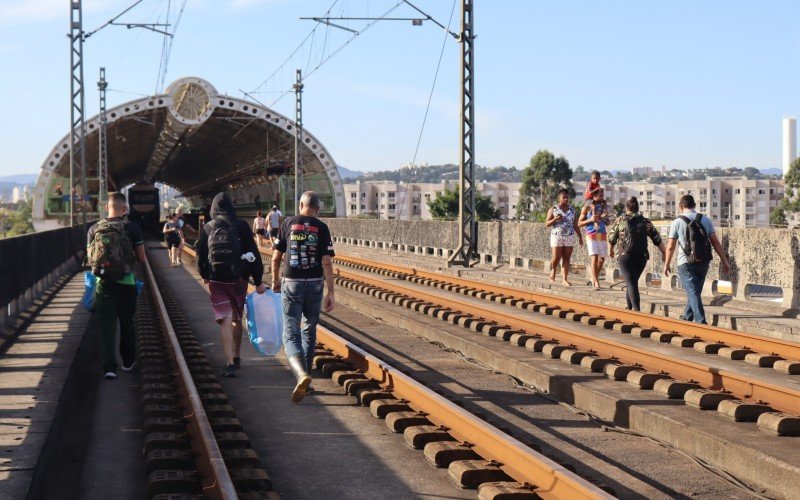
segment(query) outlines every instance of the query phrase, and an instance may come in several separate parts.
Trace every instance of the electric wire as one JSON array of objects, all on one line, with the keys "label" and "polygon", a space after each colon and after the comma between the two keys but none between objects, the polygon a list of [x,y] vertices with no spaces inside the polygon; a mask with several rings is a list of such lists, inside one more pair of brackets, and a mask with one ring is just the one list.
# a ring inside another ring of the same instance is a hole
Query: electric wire
[{"label": "electric wire", "polygon": [[[456,4],[456,0],[453,3],[447,27],[442,26],[445,33],[437,64],[428,98],[426,107],[418,136],[408,175],[406,179],[405,188],[400,206],[400,213],[396,219],[393,235],[389,246],[390,252],[394,245],[401,218],[402,212],[407,196],[409,190],[411,177],[418,155],[426,124],[432,100],[439,74],[444,53],[450,32],[450,28],[455,10]],[[412,216],[413,214],[413,203],[412,205]]]}]

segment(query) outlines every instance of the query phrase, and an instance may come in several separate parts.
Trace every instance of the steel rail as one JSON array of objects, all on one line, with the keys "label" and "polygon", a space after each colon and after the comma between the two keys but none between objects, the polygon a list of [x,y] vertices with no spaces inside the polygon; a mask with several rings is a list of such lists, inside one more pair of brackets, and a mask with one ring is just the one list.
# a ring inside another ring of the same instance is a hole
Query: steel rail
[{"label": "steel rail", "polygon": [[335,260],[341,262],[374,267],[403,274],[445,282],[450,284],[475,288],[483,291],[548,305],[553,305],[565,310],[571,310],[642,327],[655,329],[660,331],[677,333],[683,336],[699,338],[707,342],[720,343],[733,347],[743,347],[758,352],[777,355],[790,360],[800,360],[800,344],[776,339],[761,337],[719,327],[690,322],[598,304],[590,304],[562,297],[522,290],[501,285],[492,284],[460,277],[451,277],[433,272],[351,256],[336,256]]},{"label": "steel rail", "polygon": [[449,309],[489,320],[532,335],[555,340],[565,345],[574,345],[578,350],[596,352],[599,356],[618,359],[622,364],[637,365],[649,371],[666,373],[676,380],[693,381],[708,389],[728,391],[742,400],[765,402],[775,409],[794,414],[800,413],[800,391],[767,383],[741,375],[668,356],[649,350],[632,346],[619,342],[545,323],[526,317],[489,308],[462,299],[445,297],[440,294],[429,293],[416,287],[393,283],[340,269],[335,270],[337,276],[438,305]]},{"label": "steel rail", "polygon": [[213,499],[233,500],[238,498],[233,481],[226,466],[206,413],[199,393],[192,378],[191,373],[182,352],[179,341],[167,314],[167,310],[149,261],[145,259],[144,266],[148,286],[154,300],[155,305],[175,366],[178,382],[178,389],[184,408],[190,409],[190,413],[186,416],[188,432],[194,437],[190,440],[192,449],[197,456],[196,464],[203,475],[203,493]]},{"label": "steel rail", "polygon": [[378,381],[381,386],[405,401],[417,411],[427,413],[426,418],[435,425],[444,426],[455,439],[473,444],[472,449],[486,460],[493,460],[500,463],[499,467],[516,481],[536,486],[535,493],[544,498],[564,499],[615,498],[604,491],[473,415],[445,398],[420,384],[411,378],[325,328],[317,326],[317,342],[353,365],[367,377]]}]

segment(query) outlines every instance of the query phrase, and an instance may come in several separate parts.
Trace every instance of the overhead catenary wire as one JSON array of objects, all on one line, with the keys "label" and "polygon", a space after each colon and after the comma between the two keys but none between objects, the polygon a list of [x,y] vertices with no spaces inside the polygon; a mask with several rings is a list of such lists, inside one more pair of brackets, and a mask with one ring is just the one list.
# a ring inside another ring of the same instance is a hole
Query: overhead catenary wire
[{"label": "overhead catenary wire", "polygon": [[[437,23],[446,32],[443,41],[429,94],[425,111],[418,136],[408,175],[406,181],[406,186],[400,206],[401,213],[408,193],[409,184],[414,167],[416,163],[427,120],[440,69],[449,34],[453,33],[449,30],[455,10],[457,0],[454,0],[453,3],[447,27]],[[400,216],[396,218],[395,226],[390,246],[390,252],[393,247],[399,226]],[[412,207],[412,216],[413,214],[413,205]]]}]

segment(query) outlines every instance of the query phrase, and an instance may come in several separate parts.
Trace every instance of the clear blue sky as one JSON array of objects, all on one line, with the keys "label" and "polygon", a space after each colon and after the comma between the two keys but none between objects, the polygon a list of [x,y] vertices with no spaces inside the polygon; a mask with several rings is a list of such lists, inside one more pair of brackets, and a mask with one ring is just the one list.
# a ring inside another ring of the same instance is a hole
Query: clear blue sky
[{"label": "clear blue sky", "polygon": [[[537,149],[546,148],[588,168],[623,169],[645,165],[690,168],[717,166],[780,167],[782,116],[800,114],[800,29],[800,3],[796,0],[725,0],[617,1],[475,0],[476,51],[477,161],[482,164],[524,166]],[[432,23],[416,28],[405,22],[382,22],[365,32],[306,80],[304,125],[326,145],[338,163],[354,170],[392,169],[412,158],[443,37]],[[0,61],[3,65],[0,175],[36,172],[52,146],[67,132],[69,124],[69,46],[67,41],[69,0],[0,0]],[[287,57],[315,25],[298,17],[322,15],[334,0],[189,0],[174,41],[166,82],[190,75],[206,78],[221,91],[238,96],[259,86]],[[97,68],[107,66],[111,106],[155,91],[163,37],[147,31],[108,27],[86,42],[87,112],[97,113]],[[458,162],[459,45],[449,39],[418,162]],[[319,28],[310,42],[256,96],[268,104],[292,83],[295,67],[311,67],[350,37],[345,31]],[[131,4],[132,0],[84,0],[86,30],[92,29]],[[333,15],[376,16],[394,6],[397,0],[339,0]],[[151,22],[166,15],[168,0],[145,0],[120,21]],[[453,2],[446,0],[415,0],[415,4],[446,24]],[[292,96],[273,106],[279,111],[293,117]],[[391,15],[414,16],[412,9],[402,5]],[[172,18],[183,0],[172,0]],[[452,26],[457,31],[458,7]]]}]

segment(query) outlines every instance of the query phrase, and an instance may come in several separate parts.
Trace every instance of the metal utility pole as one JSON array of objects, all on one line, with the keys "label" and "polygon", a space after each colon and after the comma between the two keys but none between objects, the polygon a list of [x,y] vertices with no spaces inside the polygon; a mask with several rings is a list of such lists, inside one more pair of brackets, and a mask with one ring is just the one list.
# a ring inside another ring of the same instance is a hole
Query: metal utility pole
[{"label": "metal utility pole", "polygon": [[303,89],[301,69],[296,69],[296,82],[293,87],[295,92],[296,101],[295,118],[295,141],[294,145],[295,167],[295,180],[294,193],[295,215],[299,215],[299,204],[300,198],[303,192],[302,185],[302,181],[303,171],[301,161],[300,147],[302,142],[302,91]]},{"label": "metal utility pole", "polygon": [[98,142],[98,149],[99,153],[98,160],[99,192],[98,201],[98,211],[102,217],[103,211],[107,200],[108,186],[107,145],[107,126],[106,103],[106,91],[108,84],[105,78],[105,68],[101,66],[98,84],[100,107],[100,122]]},{"label": "metal utility pole", "polygon": [[459,175],[460,182],[459,191],[459,227],[458,246],[455,252],[448,261],[448,265],[458,265],[469,266],[477,256],[477,244],[478,230],[475,206],[477,192],[475,187],[474,168],[474,149],[475,143],[474,114],[474,65],[473,0],[462,0],[462,28],[459,42],[462,46],[461,69],[461,114],[460,137],[461,145],[460,152]]},{"label": "metal utility pole", "polygon": [[[70,226],[75,225],[75,196],[72,191],[75,187],[75,169],[79,171],[82,189],[81,198],[87,194],[85,147],[85,129],[84,112],[85,106],[83,68],[83,48],[84,36],[82,22],[82,0],[70,0],[70,40],[71,44],[70,55],[71,76],[70,85],[71,99],[70,154]],[[87,220],[86,211],[83,210],[82,222],[85,226]]]}]

